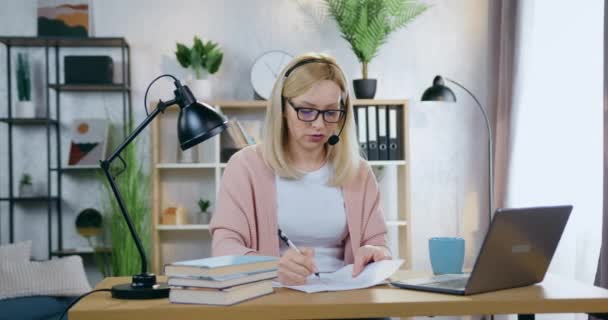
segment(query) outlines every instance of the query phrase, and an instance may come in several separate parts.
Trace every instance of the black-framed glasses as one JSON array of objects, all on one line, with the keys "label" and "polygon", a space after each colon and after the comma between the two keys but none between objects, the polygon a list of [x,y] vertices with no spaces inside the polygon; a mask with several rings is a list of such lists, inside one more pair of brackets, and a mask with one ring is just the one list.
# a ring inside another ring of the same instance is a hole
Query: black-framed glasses
[{"label": "black-framed glasses", "polygon": [[325,122],[332,123],[338,123],[344,117],[345,111],[341,109],[337,109],[319,110],[314,108],[304,107],[299,107],[293,104],[290,99],[287,99],[288,104],[296,111],[298,119],[305,122],[315,122],[321,113]]}]

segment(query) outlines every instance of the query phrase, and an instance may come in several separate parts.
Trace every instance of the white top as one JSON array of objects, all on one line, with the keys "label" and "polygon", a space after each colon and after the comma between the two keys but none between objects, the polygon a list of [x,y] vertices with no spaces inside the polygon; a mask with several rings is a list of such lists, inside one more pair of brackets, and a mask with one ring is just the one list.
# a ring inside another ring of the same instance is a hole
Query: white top
[{"label": "white top", "polygon": [[[344,240],[348,233],[346,215],[343,196],[340,188],[328,186],[327,183],[333,169],[327,163],[322,168],[304,175],[302,179],[296,180],[276,177],[278,223],[279,227],[298,248],[303,247],[314,248],[316,264],[320,272],[334,272],[344,266]],[[280,241],[280,251],[281,255],[289,248],[286,244]]]}]

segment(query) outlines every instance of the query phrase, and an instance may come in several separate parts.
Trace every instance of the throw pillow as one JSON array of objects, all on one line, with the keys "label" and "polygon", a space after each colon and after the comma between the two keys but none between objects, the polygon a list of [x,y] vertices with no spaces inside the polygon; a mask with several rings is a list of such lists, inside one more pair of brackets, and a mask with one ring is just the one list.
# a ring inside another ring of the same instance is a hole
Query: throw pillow
[{"label": "throw pillow", "polygon": [[87,280],[81,256],[70,256],[63,258],[44,261],[28,261],[20,263],[16,263],[0,264],[0,299],[27,296],[38,296],[42,295],[61,296],[77,296],[92,290]]},{"label": "throw pillow", "polygon": [[0,246],[0,266],[9,263],[22,263],[30,261],[32,240],[28,240],[22,242],[14,243]]}]

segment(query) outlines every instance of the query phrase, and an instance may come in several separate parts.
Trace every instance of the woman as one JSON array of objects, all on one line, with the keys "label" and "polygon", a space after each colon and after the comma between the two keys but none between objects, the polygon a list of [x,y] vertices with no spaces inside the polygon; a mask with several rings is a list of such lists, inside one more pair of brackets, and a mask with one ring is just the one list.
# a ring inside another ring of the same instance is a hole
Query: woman
[{"label": "woman", "polygon": [[[355,125],[347,82],[341,69],[331,57],[321,54],[306,54],[293,59],[280,74],[274,86],[266,116],[264,140],[262,144],[245,148],[232,156],[223,174],[216,210],[211,225],[213,256],[255,254],[279,256],[278,279],[284,285],[304,285],[308,277],[315,272],[332,272],[348,264],[353,264],[353,277],[358,275],[367,263],[391,258],[386,241],[386,226],[380,206],[378,187],[371,169],[364,159],[360,158],[355,133]],[[277,233],[279,227],[300,250],[291,249],[279,240]]]}]

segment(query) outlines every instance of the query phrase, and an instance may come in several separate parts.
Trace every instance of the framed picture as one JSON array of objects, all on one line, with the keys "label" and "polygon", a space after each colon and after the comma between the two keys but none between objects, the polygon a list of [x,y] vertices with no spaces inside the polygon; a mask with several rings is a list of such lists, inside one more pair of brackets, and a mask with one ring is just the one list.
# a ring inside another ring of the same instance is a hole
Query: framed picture
[{"label": "framed picture", "polygon": [[90,34],[89,4],[87,0],[38,0],[38,36],[43,37],[88,37]]},{"label": "framed picture", "polygon": [[68,167],[88,167],[95,168],[99,167],[99,161],[105,159],[107,150],[107,146],[109,127],[107,119],[74,119],[71,128],[71,134],[68,161]]}]

